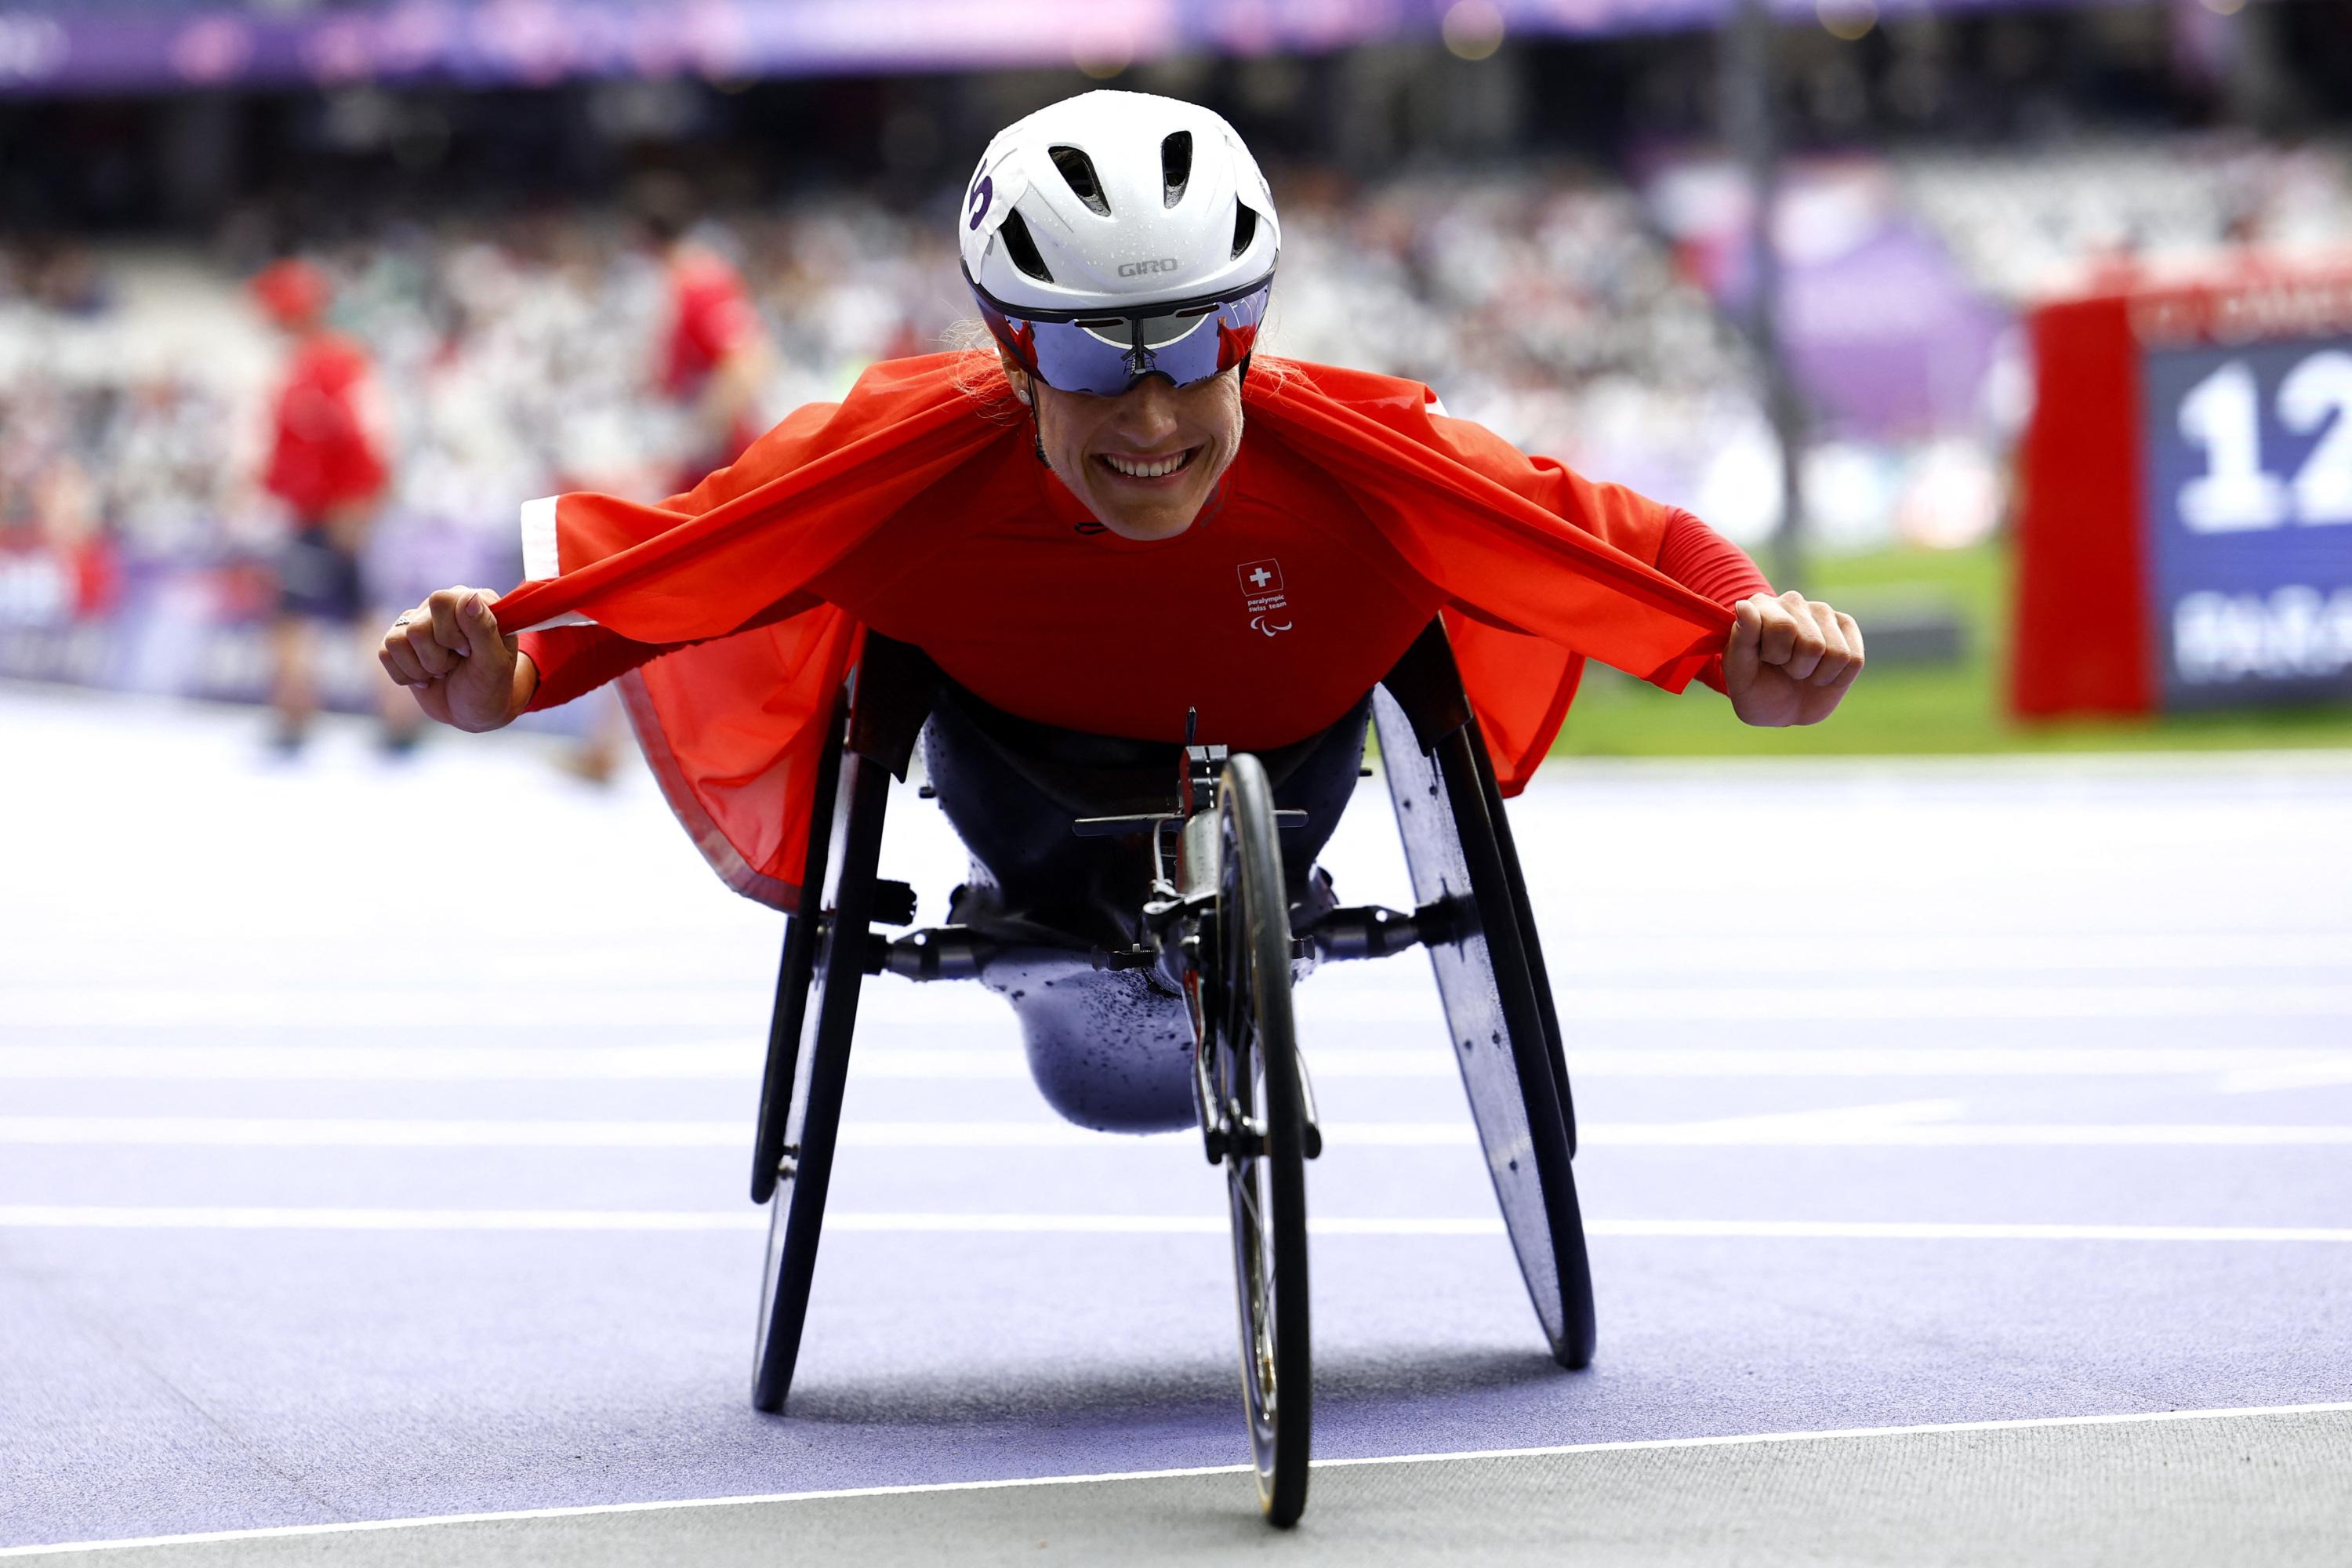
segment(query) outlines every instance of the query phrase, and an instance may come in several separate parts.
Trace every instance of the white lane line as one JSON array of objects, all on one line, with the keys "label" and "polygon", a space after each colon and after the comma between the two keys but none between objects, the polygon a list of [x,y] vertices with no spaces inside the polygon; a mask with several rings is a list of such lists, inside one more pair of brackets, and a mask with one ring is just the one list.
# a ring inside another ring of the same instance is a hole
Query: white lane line
[{"label": "white lane line", "polygon": [[[519,1081],[757,1080],[762,1051],[753,1043],[667,1043],[630,1047],[379,1047],[325,1044],[299,1046],[246,1045],[138,1046],[44,1044],[0,1046],[0,1079],[86,1079],[358,1081]],[[1018,1053],[972,1053],[1003,1058],[1008,1067],[1020,1068]]]},{"label": "white lane line", "polygon": [[[52,986],[0,990],[0,1026],[45,1029],[199,1028],[397,1028],[419,1017],[456,1016],[480,1029],[764,1027],[766,998],[708,987],[560,988],[285,988],[237,990],[200,987]],[[993,1001],[982,992],[973,1002]]]},{"label": "white lane line", "polygon": [[[768,1223],[762,1210],[599,1210],[0,1205],[0,1228],[77,1230],[678,1233],[757,1231]],[[1627,1238],[1983,1241],[2096,1241],[2175,1243],[2352,1243],[2352,1227],[1803,1220],[1591,1218],[1585,1227],[1592,1236]],[[1176,1215],[841,1212],[826,1215],[826,1231],[892,1234],[1080,1234],[1125,1236],[1224,1235],[1224,1216]],[[1317,1216],[1308,1223],[1313,1234],[1335,1237],[1480,1237],[1504,1234],[1499,1218],[1445,1216]]]},{"label": "white lane line", "polygon": [[2352,1059],[2338,1059],[2299,1064],[2284,1064],[2266,1067],[2257,1066],[2236,1068],[2222,1075],[2217,1086],[2224,1093],[2240,1094],[2313,1088],[2324,1088],[2352,1084]]},{"label": "white lane line", "polygon": [[[415,1016],[461,1016],[477,1028],[757,1026],[765,999],[695,988],[487,992],[414,989],[234,990],[88,986],[12,988],[0,995],[0,1021],[9,1026],[47,1028],[300,1028],[393,1026]],[[1583,1022],[1714,1023],[1768,1016],[1807,1021],[1976,1020],[2225,1017],[2352,1017],[2352,984],[1957,985],[1563,987],[1559,997],[1561,1015]],[[877,1019],[1003,1027],[1009,1020],[1002,1004],[977,987],[912,986],[877,992],[870,1010]],[[1380,1024],[1440,1017],[1434,989],[1339,988],[1301,994],[1301,1016],[1315,1021]]]},{"label": "white lane line", "polygon": [[[688,1510],[760,1505],[1156,1480],[1247,1474],[1249,1466],[1232,1465],[1150,1470],[891,1485],[806,1491],[487,1511],[254,1528],[169,1535],[0,1547],[0,1559],[49,1552],[81,1552],[443,1527]],[[1417,1466],[1456,1461],[1499,1460],[1600,1454],[2112,1426],[2226,1418],[2291,1417],[2352,1413],[2352,1401],[2312,1404],[2143,1411],[1861,1427],[1612,1440],[1538,1447],[1313,1459],[1312,1468],[1332,1470],[1377,1466]]]},{"label": "white lane line", "polygon": [[1987,1123],[1827,1130],[1816,1136],[1796,1131],[1782,1137],[1744,1134],[1642,1137],[1594,1140],[1602,1142],[1688,1145],[1918,1148],[1999,1147],[2317,1147],[2352,1144],[2352,1127],[2310,1124],[2158,1123],[2138,1124]]},{"label": "white lane line", "polygon": [[[0,1116],[0,1147],[227,1147],[302,1149],[739,1149],[751,1136],[746,1120],[694,1121]],[[1958,1101],[1931,1100],[1706,1121],[1583,1123],[1579,1139],[1587,1146],[1928,1148],[1980,1147],[2312,1147],[2352,1145],[2352,1126],[2315,1124],[2163,1123],[1968,1123],[1937,1119],[1958,1115]],[[886,1121],[847,1123],[838,1136],[844,1147],[887,1149],[1103,1149],[1133,1142],[1129,1138],[1046,1121]],[[1476,1147],[1474,1125],[1461,1121],[1331,1123],[1323,1129],[1334,1149]]]},{"label": "white lane line", "polygon": [[[1708,952],[1709,975],[1832,976],[1958,973],[1973,976],[2117,970],[2142,973],[2294,969],[2341,971],[2352,948],[2352,927],[2340,930],[2163,931],[1945,931],[1842,937],[1832,954],[1806,941],[1754,937]],[[616,971],[643,963],[643,952],[627,942],[573,938],[564,949],[510,955],[526,966],[520,973],[444,971],[436,977],[436,992],[513,993],[519,982],[532,986],[606,985]],[[1586,975],[1615,983],[1636,973],[1686,977],[1688,958],[1648,937],[1562,927],[1546,930],[1548,968],[1555,979]],[[249,937],[183,931],[163,956],[173,970],[145,969],[154,982],[191,989],[216,984],[252,958]],[[107,984],[104,952],[87,939],[27,931],[9,943],[25,973],[47,977],[50,987]],[[665,984],[740,986],[746,965],[772,965],[771,944],[723,928],[706,934],[729,952],[699,952],[691,964],[671,962],[661,975]],[[1428,984],[1426,968],[1408,963],[1330,970],[1317,986],[1401,991]],[[349,940],[305,934],[281,937],[272,950],[302,960],[289,972],[327,973],[349,959]]]},{"label": "white lane line", "polygon": [[[0,1079],[202,1081],[755,1081],[762,1057],[756,1042],[705,1042],[621,1047],[422,1047],[222,1045],[0,1045]],[[2317,1047],[1748,1047],[1571,1048],[1568,1058],[1572,1079],[1796,1078],[2218,1077],[2223,1089],[2242,1090],[2352,1082],[2352,1051]],[[1025,1080],[1030,1074],[1021,1051],[994,1047],[921,1047],[871,1044],[854,1050],[852,1071],[859,1079],[926,1081]],[[1451,1079],[1456,1072],[1439,1029],[1425,1048],[1308,1047],[1309,1063],[1317,1079]]]},{"label": "white lane line", "polygon": [[[1952,930],[1920,935],[1861,936],[1841,941],[1832,956],[1804,942],[1748,938],[1708,952],[1706,968],[1710,974],[1824,974],[1958,973],[1972,975],[2112,970],[2148,973],[2242,969],[2304,969],[2341,972],[2352,949],[2352,929],[2290,931],[2122,932],[2081,931],[1978,932]],[[1607,978],[1662,971],[1687,971],[1687,957],[1662,950],[1654,939],[1565,931],[1556,937],[1547,929],[1543,940],[1559,948],[1558,960],[1546,951],[1552,975],[1590,973]]]},{"label": "white lane line", "polygon": [[[415,1120],[363,1118],[289,1118],[61,1117],[0,1117],[0,1144],[68,1146],[223,1146],[301,1148],[414,1148],[734,1149],[747,1145],[752,1132],[750,1119],[710,1121]],[[885,1148],[1035,1148],[1112,1146],[1114,1136],[1066,1123],[1039,1121],[869,1121],[843,1126],[838,1136],[843,1146]],[[1458,1130],[1443,1124],[1367,1128],[1367,1141],[1378,1142],[1475,1142],[1467,1122]]]},{"label": "white lane line", "polygon": [[[752,1132],[750,1119],[711,1121],[530,1120],[457,1120],[370,1118],[32,1117],[0,1117],[0,1145],[189,1147],[363,1148],[736,1149],[747,1145]],[[847,1147],[936,1149],[1107,1147],[1133,1141],[1058,1121],[866,1121],[843,1126],[838,1142]],[[1475,1143],[1475,1132],[1466,1121],[1457,1128],[1447,1124],[1368,1124],[1358,1141],[1381,1144]]]},{"label": "white lane line", "polygon": [[[429,1120],[343,1118],[33,1117],[0,1117],[0,1145],[329,1148],[705,1148],[740,1145],[749,1138],[749,1121],[630,1121]],[[965,1125],[976,1147],[988,1126]],[[845,1128],[844,1134],[874,1130]]]},{"label": "white lane line", "polygon": [[1561,988],[1558,999],[1563,1021],[1742,1022],[1765,1016],[1819,1021],[1963,1020],[2045,1020],[2128,1018],[2352,1016],[2352,985],[2294,984],[2269,985],[2191,986],[2176,984],[1771,987],[1592,990]]},{"label": "white lane line", "polygon": [[1588,1219],[1585,1229],[1594,1236],[1653,1238],[1737,1238],[1740,1239],[2105,1241],[2169,1243],[2352,1243],[2352,1227],[2105,1225],[2098,1224],[1767,1220],[1615,1220]]}]

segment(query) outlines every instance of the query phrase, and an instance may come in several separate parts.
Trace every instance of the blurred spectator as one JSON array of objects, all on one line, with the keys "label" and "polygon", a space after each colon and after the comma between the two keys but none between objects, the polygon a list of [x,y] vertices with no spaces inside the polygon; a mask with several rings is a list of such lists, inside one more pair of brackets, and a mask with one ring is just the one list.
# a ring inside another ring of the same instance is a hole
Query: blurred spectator
[{"label": "blurred spectator", "polygon": [[[262,487],[289,508],[293,530],[278,558],[279,595],[272,638],[271,700],[278,721],[274,742],[288,752],[299,750],[318,705],[317,638],[321,626],[359,634],[372,618],[361,555],[383,500],[388,479],[387,431],[369,356],[358,343],[326,329],[331,286],[321,269],[304,260],[286,258],[264,269],[251,283],[254,296],[290,345],[272,405],[272,440],[262,476]],[[404,693],[389,688],[383,706],[387,744],[403,748],[414,742],[422,718]]]},{"label": "blurred spectator", "polygon": [[732,463],[766,427],[758,412],[774,364],[766,331],[737,266],[719,248],[714,238],[693,232],[694,197],[684,181],[667,175],[648,181],[638,192],[635,216],[660,258],[667,289],[667,326],[656,378],[660,392],[687,419],[687,448],[670,488],[676,492],[690,489],[709,472]]},{"label": "blurred spectator", "polygon": [[[648,384],[676,422],[670,447],[677,458],[657,489],[668,494],[691,489],[709,473],[731,464],[766,428],[761,406],[775,364],[767,332],[737,266],[721,249],[719,237],[696,231],[694,194],[684,181],[671,174],[643,181],[635,195],[634,216],[660,266],[665,290],[664,322],[655,363],[648,365]],[[607,685],[586,700],[585,731],[567,761],[571,771],[593,783],[605,783],[613,776],[628,737],[615,689]]]}]

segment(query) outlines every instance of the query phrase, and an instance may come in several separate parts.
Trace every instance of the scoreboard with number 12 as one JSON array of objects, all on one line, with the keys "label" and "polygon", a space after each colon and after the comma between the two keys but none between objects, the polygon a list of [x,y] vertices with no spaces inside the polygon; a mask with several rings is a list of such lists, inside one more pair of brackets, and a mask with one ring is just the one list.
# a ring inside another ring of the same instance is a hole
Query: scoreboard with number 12
[{"label": "scoreboard with number 12", "polygon": [[2021,463],[2018,623],[2011,685],[2013,706],[2023,715],[2181,710],[2352,697],[2352,271],[2246,268],[2224,280],[2103,295],[2044,306],[2033,319],[2038,403]]}]

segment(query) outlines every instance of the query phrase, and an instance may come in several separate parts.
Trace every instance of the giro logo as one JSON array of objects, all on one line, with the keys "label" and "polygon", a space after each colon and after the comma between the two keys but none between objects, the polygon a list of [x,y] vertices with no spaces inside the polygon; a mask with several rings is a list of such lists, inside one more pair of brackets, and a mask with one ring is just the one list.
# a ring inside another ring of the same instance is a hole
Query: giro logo
[{"label": "giro logo", "polygon": [[1130,278],[1153,275],[1175,271],[1180,266],[1178,258],[1171,257],[1125,263],[1118,268],[1118,275],[1122,278]]},{"label": "giro logo", "polygon": [[969,228],[976,231],[986,216],[992,200],[992,176],[984,175],[973,187],[969,199]]}]

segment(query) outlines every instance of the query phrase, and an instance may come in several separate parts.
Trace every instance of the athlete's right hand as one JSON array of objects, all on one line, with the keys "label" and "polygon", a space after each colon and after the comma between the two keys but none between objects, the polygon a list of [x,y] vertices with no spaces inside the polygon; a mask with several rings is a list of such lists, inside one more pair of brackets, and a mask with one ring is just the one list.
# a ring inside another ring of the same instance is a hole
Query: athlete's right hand
[{"label": "athlete's right hand", "polygon": [[378,657],[393,681],[411,690],[424,712],[434,720],[470,732],[503,728],[522,711],[536,687],[537,672],[530,660],[519,655],[517,637],[501,633],[488,607],[494,595],[488,591],[459,586],[436,591],[415,608],[402,615],[386,632]]}]

